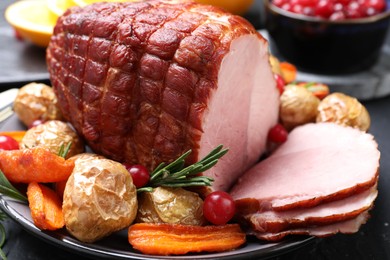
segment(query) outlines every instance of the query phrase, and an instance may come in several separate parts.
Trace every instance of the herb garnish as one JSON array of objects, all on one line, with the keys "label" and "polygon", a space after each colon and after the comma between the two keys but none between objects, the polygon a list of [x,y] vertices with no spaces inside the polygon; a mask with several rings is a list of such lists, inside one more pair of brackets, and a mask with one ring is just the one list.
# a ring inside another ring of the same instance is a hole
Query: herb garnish
[{"label": "herb garnish", "polygon": [[212,178],[205,176],[199,176],[198,174],[207,170],[216,165],[219,159],[228,152],[228,149],[222,149],[224,145],[220,145],[215,148],[207,155],[200,161],[186,167],[184,167],[185,163],[185,159],[190,155],[192,151],[190,149],[174,161],[167,165],[164,162],[157,166],[155,170],[150,174],[149,186],[140,188],[136,191],[140,192],[147,191],[152,191],[154,187],[162,186],[169,187],[179,187],[202,186],[210,186],[214,180]]},{"label": "herb garnish", "polygon": [[65,158],[66,158],[67,155],[69,151],[72,144],[72,142],[69,142],[66,146],[63,144],[62,143],[58,152],[58,156]]}]

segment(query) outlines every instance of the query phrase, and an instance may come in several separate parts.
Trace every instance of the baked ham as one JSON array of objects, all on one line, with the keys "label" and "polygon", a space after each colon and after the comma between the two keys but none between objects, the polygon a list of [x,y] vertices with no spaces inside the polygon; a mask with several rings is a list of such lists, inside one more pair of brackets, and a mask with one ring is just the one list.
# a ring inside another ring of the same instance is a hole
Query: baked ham
[{"label": "baked ham", "polygon": [[255,234],[258,238],[273,241],[279,240],[288,235],[299,234],[319,236],[326,236],[337,233],[355,233],[368,217],[368,210],[372,208],[374,201],[377,196],[377,187],[380,153],[372,135],[350,127],[345,127],[332,123],[308,124],[295,128],[290,134],[286,143],[282,145],[269,157],[252,168],[244,174],[232,188],[231,193],[236,202],[237,210],[237,219],[247,228],[249,233]]},{"label": "baked ham", "polygon": [[372,135],[350,127],[345,127],[332,123],[313,123],[304,125],[296,128],[289,134],[288,141],[277,149],[272,155],[255,166],[245,173],[232,188],[231,193],[242,213],[251,213],[268,210],[278,211],[315,206],[321,203],[338,200],[368,189],[376,184],[378,178],[380,153]]},{"label": "baked ham", "polygon": [[117,3],[98,3],[83,8],[77,7],[72,8],[59,18],[47,50],[47,62],[52,84],[59,101],[60,108],[66,118],[94,151],[117,161],[142,164],[153,170],[160,162],[170,162],[189,149],[194,151],[186,163],[192,163],[200,159],[221,143],[230,149],[229,153],[212,169],[205,174],[215,179],[213,190],[228,190],[242,172],[255,164],[265,149],[268,130],[277,122],[279,98],[269,61],[267,41],[245,20],[214,7],[183,0],[171,1],[152,1]]},{"label": "baked ham", "polygon": [[324,203],[314,207],[281,211],[267,210],[269,211],[259,212],[245,216],[245,220],[251,223],[255,230],[263,232],[279,232],[290,229],[312,226],[319,226],[347,220],[355,218],[360,214],[372,208],[374,201],[376,198],[378,193],[376,185],[375,186],[367,190],[343,199],[327,203]]}]

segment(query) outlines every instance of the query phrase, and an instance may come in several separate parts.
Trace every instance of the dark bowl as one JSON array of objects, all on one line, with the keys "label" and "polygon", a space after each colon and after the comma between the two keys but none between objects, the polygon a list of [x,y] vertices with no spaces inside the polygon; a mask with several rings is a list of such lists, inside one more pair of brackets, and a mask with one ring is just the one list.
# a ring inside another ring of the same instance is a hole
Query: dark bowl
[{"label": "dark bowl", "polygon": [[390,20],[390,0],[387,0],[387,10],[380,14],[365,18],[340,21],[333,21],[292,13],[277,7],[268,0],[264,0],[266,18],[265,23],[271,39],[271,45],[281,58],[296,65],[300,70],[312,73],[327,74],[340,74],[351,73],[365,70],[375,64],[381,52],[382,47],[386,37]]}]

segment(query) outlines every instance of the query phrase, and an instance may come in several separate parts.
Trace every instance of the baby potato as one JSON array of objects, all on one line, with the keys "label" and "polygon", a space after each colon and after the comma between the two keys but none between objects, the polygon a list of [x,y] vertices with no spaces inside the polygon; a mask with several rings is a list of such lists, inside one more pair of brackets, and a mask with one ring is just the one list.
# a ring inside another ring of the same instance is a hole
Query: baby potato
[{"label": "baby potato", "polygon": [[333,122],[345,126],[349,126],[360,129],[362,131],[366,131],[369,129],[371,120],[370,121],[370,116],[367,110],[356,98],[340,93],[336,92],[329,95],[323,99],[318,107],[318,114],[316,120],[318,122]]},{"label": "baby potato", "polygon": [[108,159],[103,159],[92,156],[86,156],[75,160],[75,167],[65,186],[62,209],[64,216],[66,228],[72,235],[81,241],[91,243],[101,239],[115,232],[128,227],[134,220],[136,216],[138,207],[136,187],[133,184],[131,176],[122,164]]},{"label": "baby potato", "polygon": [[57,103],[57,99],[52,88],[46,84],[38,83],[29,83],[19,89],[13,105],[13,109],[18,117],[26,126],[30,126],[35,120],[41,120],[45,121],[52,120],[63,120],[62,114],[58,107]]},{"label": "baby potato", "polygon": [[53,153],[58,154],[61,145],[67,146],[71,141],[71,146],[66,158],[68,158],[77,154],[84,152],[84,143],[75,131],[66,123],[62,121],[55,120],[51,120],[36,126],[26,131],[26,133],[20,143],[20,148],[23,149],[30,148],[38,146],[42,146],[48,149]]},{"label": "baby potato", "polygon": [[295,127],[301,125],[312,122],[315,122],[317,114],[317,108],[320,102],[320,100],[304,87],[295,85],[287,85],[283,93],[280,98],[280,118],[283,124],[287,130],[291,130]]},{"label": "baby potato", "polygon": [[139,208],[136,222],[159,223],[164,223],[188,225],[202,225],[205,221],[203,215],[203,201],[197,193],[180,188],[157,187],[151,192],[143,192],[139,197]]}]

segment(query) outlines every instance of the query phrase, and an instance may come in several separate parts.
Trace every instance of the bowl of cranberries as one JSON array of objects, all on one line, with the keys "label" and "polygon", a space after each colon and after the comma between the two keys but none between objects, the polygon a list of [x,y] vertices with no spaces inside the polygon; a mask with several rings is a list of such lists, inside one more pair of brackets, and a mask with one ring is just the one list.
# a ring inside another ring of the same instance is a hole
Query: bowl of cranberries
[{"label": "bowl of cranberries", "polygon": [[364,71],[376,64],[385,41],[390,21],[390,0],[265,0],[265,25],[271,40],[271,47],[280,57],[294,64],[302,71],[321,74],[344,74]]}]

